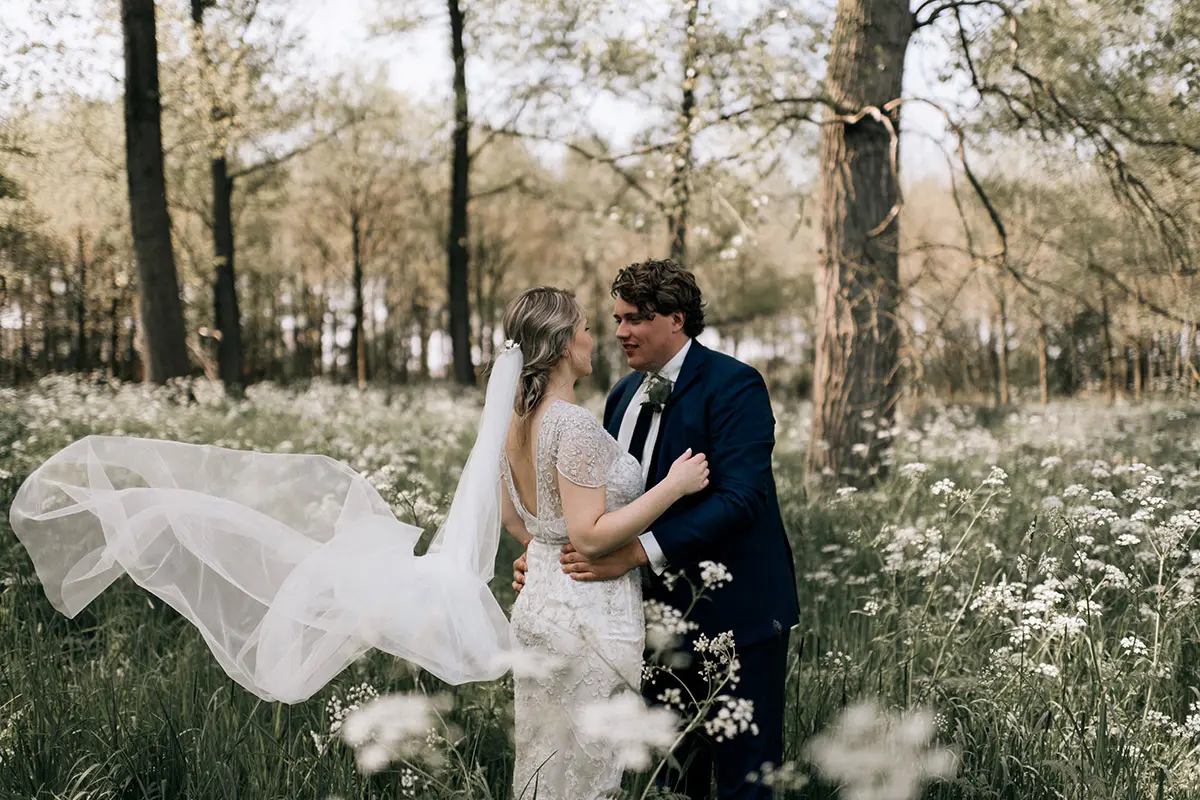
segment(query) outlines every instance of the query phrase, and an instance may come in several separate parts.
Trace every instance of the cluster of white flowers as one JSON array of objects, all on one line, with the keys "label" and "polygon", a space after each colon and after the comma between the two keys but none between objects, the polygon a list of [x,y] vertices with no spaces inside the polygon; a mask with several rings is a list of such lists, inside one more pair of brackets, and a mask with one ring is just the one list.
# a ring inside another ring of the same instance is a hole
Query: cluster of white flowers
[{"label": "cluster of white flowers", "polygon": [[754,721],[754,705],[753,701],[728,695],[719,695],[715,699],[714,713],[704,721],[705,732],[717,742],[722,742],[748,731],[756,737],[759,733],[759,727]]},{"label": "cluster of white flowers", "polygon": [[352,711],[346,718],[340,732],[342,740],[355,749],[358,769],[365,774],[379,772],[394,762],[421,760],[435,763],[440,760],[440,753],[430,748],[430,743],[440,741],[440,737],[431,736],[438,721],[438,712],[447,706],[444,700],[417,693],[384,695],[375,699]]},{"label": "cluster of white flowers", "polygon": [[1119,643],[1122,650],[1133,655],[1138,656],[1145,655],[1148,651],[1148,646],[1139,637],[1130,635],[1122,638]]},{"label": "cluster of white flowers", "polygon": [[700,562],[699,566],[701,570],[701,578],[704,589],[709,590],[719,588],[732,580],[732,575],[726,566],[722,563],[705,560]]},{"label": "cluster of white flowers", "polygon": [[954,491],[956,487],[955,482],[949,479],[939,479],[931,488],[931,493],[935,496],[947,495]]},{"label": "cluster of white flowers", "polygon": [[365,682],[349,689],[344,700],[335,693],[326,703],[325,711],[329,721],[328,733],[323,734],[310,730],[309,735],[319,756],[323,756],[328,750],[330,742],[342,728],[347,717],[366,703],[370,702],[378,697],[378,691],[371,685]]},{"label": "cluster of white flowers", "polygon": [[643,605],[646,628],[646,642],[648,647],[655,652],[662,652],[676,647],[681,640],[698,627],[695,623],[685,618],[683,612],[672,606],[657,600],[646,600]]},{"label": "cluster of white flowers", "polygon": [[727,681],[731,685],[735,685],[739,682],[740,661],[737,656],[733,633],[726,630],[710,640],[705,634],[701,634],[694,643],[694,650],[702,656],[701,675],[711,683]]},{"label": "cluster of white flowers", "polygon": [[900,466],[898,472],[901,477],[910,480],[915,481],[919,480],[929,473],[931,469],[928,465],[922,462],[909,462]]},{"label": "cluster of white flowers", "polygon": [[923,785],[931,780],[952,778],[957,771],[958,760],[954,752],[934,746],[936,729],[932,712],[914,711],[901,714],[887,713],[871,700],[846,709],[835,723],[810,741],[807,748],[808,756],[828,779],[840,785],[844,796],[853,800],[906,800],[917,797]]},{"label": "cluster of white flowers", "polygon": [[668,687],[658,694],[657,699],[662,705],[682,711],[685,707],[681,688],[677,687]]},{"label": "cluster of white flowers", "polygon": [[660,706],[648,707],[640,696],[632,692],[622,692],[609,699],[590,704],[581,710],[579,718],[579,735],[585,742],[615,747],[617,759],[625,770],[644,770],[650,766],[654,758],[670,751],[678,736],[679,717],[672,710]]},{"label": "cluster of white flowers", "polygon": [[792,792],[798,792],[808,785],[810,779],[800,771],[800,767],[794,762],[788,761],[776,768],[772,763],[765,763],[760,771],[750,773],[747,777],[748,782],[761,784],[779,793]]}]

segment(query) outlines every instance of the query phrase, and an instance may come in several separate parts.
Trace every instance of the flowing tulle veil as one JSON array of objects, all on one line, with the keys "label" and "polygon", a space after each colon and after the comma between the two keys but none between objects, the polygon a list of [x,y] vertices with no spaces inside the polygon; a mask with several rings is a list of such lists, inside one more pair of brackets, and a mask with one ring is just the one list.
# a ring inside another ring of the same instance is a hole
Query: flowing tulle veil
[{"label": "flowing tulle veil", "polygon": [[493,365],[477,436],[446,518],[425,555],[413,554],[422,530],[398,521],[370,482],[343,463],[321,455],[264,453],[130,437],[88,436],[59,451],[29,476],[17,493],[9,513],[12,526],[31,558],[51,604],[71,618],[123,574],[165,601],[196,626],[228,676],[261,698],[286,702],[306,700],[370,647],[414,662],[450,684],[493,679],[505,673],[510,624],[489,589],[500,535],[500,463],[523,363],[520,348],[509,342]]}]

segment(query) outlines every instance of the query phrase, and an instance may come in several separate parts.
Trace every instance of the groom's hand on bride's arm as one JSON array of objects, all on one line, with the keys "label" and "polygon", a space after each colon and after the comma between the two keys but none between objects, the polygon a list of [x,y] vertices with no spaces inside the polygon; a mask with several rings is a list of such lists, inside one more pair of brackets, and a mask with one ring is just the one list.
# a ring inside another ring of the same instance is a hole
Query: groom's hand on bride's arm
[{"label": "groom's hand on bride's arm", "polygon": [[634,540],[608,555],[589,560],[581,554],[569,543],[563,546],[560,561],[563,571],[576,581],[599,581],[616,579],[641,566],[648,564],[646,553],[639,539]]}]

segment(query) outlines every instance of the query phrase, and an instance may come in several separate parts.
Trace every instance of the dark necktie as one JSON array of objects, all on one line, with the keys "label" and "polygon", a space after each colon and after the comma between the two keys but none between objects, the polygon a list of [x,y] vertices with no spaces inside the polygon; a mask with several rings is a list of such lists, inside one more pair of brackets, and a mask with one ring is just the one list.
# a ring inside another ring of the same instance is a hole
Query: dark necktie
[{"label": "dark necktie", "polygon": [[629,451],[641,464],[646,443],[654,412],[653,406],[644,403],[640,409],[629,445]]}]

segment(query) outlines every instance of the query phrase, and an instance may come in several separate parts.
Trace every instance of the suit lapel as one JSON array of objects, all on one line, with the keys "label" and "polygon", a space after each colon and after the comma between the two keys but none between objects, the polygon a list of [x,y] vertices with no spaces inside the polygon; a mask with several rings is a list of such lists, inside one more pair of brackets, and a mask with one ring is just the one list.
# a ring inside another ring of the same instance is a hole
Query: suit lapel
[{"label": "suit lapel", "polygon": [[608,432],[614,439],[619,438],[619,432],[628,407],[642,380],[642,373],[635,372],[625,380],[626,385],[615,407],[612,415],[608,422]]},{"label": "suit lapel", "polygon": [[679,404],[680,400],[699,380],[710,358],[710,351],[697,341],[693,340],[671,395],[665,403],[660,422],[658,437],[653,454],[647,484],[651,486],[657,484],[665,475],[664,470],[669,470],[671,460],[665,459],[663,453],[667,440],[667,426],[673,411]]},{"label": "suit lapel", "polygon": [[704,367],[708,363],[710,356],[710,351],[698,342],[693,340],[672,392],[664,408],[664,417],[668,409],[679,401],[680,397],[690,389],[700,377]]}]

